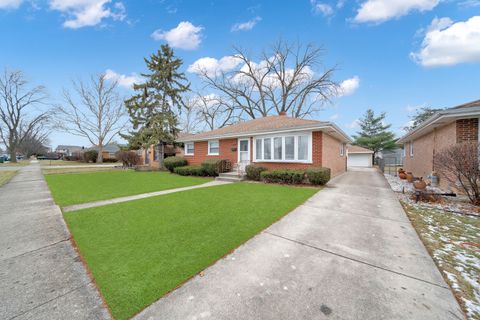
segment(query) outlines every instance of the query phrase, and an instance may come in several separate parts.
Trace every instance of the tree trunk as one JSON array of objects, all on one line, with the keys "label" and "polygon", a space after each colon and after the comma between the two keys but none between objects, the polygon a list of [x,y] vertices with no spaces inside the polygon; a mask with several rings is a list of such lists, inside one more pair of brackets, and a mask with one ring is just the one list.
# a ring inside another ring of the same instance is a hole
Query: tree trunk
[{"label": "tree trunk", "polygon": [[101,163],[99,164],[103,163],[103,146],[100,145],[98,151],[98,153],[96,163]]},{"label": "tree trunk", "polygon": [[159,147],[159,168],[160,170],[164,170],[166,169],[164,165],[164,144],[165,143],[161,142],[158,147]]},{"label": "tree trunk", "polygon": [[9,155],[10,153],[10,162],[15,163],[17,162],[16,155],[16,151],[14,149],[10,148],[9,151],[10,149]]}]

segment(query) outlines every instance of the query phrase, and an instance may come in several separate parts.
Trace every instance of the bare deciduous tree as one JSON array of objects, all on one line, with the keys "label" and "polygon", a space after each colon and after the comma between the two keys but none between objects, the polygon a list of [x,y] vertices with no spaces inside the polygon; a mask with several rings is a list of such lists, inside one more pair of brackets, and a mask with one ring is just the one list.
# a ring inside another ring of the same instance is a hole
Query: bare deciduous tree
[{"label": "bare deciduous tree", "polygon": [[200,75],[207,87],[221,94],[223,101],[227,103],[231,109],[236,111],[231,115],[255,118],[284,112],[294,117],[305,117],[319,111],[325,103],[338,94],[339,85],[331,79],[336,68],[324,68],[321,62],[323,50],[311,44],[304,46],[298,43],[292,44],[280,40],[272,46],[269,51],[265,51],[259,56],[260,62],[256,63],[242,48],[234,47],[235,53],[231,58],[231,65],[240,66],[240,68],[232,68],[212,70],[200,65],[193,67],[193,71]]},{"label": "bare deciduous tree", "polygon": [[19,147],[27,137],[39,138],[46,134],[44,130],[49,118],[49,113],[42,111],[40,107],[43,106],[47,97],[43,86],[30,87],[28,82],[21,71],[9,71],[5,69],[4,73],[0,78],[0,139],[7,148],[10,154],[11,161],[16,163],[16,156]]},{"label": "bare deciduous tree", "polygon": [[114,137],[126,126],[126,111],[124,107],[123,102],[118,92],[118,83],[115,81],[107,81],[105,73],[95,76],[91,76],[89,84],[79,80],[73,82],[74,95],[65,89],[63,93],[65,104],[55,107],[56,118],[56,127],[69,133],[88,139],[92,145],[98,147],[98,154],[97,163],[103,163],[102,153],[104,146],[111,142]]},{"label": "bare deciduous tree", "polygon": [[470,200],[473,204],[480,205],[480,174],[479,151],[480,143],[471,141],[473,142],[468,142],[458,143],[435,154],[434,159],[434,164],[435,170],[451,183],[457,186],[466,193]]},{"label": "bare deciduous tree", "polygon": [[48,138],[48,132],[45,132],[44,134],[33,136],[28,135],[24,137],[18,147],[18,151],[27,157],[34,155],[44,155],[48,152],[49,148],[47,146],[50,142]]}]

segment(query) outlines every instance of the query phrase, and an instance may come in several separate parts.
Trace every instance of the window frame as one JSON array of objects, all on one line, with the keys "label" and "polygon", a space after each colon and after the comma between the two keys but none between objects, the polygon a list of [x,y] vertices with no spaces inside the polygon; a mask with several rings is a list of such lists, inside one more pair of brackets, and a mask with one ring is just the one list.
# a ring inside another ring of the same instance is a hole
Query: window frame
[{"label": "window frame", "polygon": [[345,143],[340,143],[340,156],[343,157],[345,156],[345,148],[346,150],[345,146]]},{"label": "window frame", "polygon": [[409,144],[409,152],[410,158],[413,158],[414,156],[414,148],[413,141],[410,141]]},{"label": "window frame", "polygon": [[[253,137],[253,151],[254,159],[251,160],[256,163],[272,162],[277,163],[301,163],[312,164],[313,144],[313,136],[311,130],[306,132],[288,132],[276,134],[265,135],[261,135]],[[308,140],[307,147],[307,159],[303,160],[298,160],[298,136],[306,136]],[[294,137],[294,159],[290,160],[286,160],[286,147],[285,138],[288,137]],[[282,151],[282,155],[281,160],[274,160],[274,138],[278,138],[281,137],[282,141],[281,145]],[[265,149],[264,140],[266,139],[270,139],[270,147],[271,159],[265,159]],[[262,146],[261,159],[257,158],[257,141],[262,139]]]},{"label": "window frame", "polygon": [[[185,155],[188,156],[193,156],[195,152],[195,143],[193,142],[186,142],[185,145],[184,152],[185,150]],[[192,153],[189,153],[188,150],[188,145],[191,144],[192,146]]]},{"label": "window frame", "polygon": [[[220,145],[219,140],[208,140],[208,151],[207,155],[212,156],[218,156],[220,153]],[[216,152],[211,152],[211,143],[215,143],[215,141],[218,145],[218,152],[214,153]]]}]

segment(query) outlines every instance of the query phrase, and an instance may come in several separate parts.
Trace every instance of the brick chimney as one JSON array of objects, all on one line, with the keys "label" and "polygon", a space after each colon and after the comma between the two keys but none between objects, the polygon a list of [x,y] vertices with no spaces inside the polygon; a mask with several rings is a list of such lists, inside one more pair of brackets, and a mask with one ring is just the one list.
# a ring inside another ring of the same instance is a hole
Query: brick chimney
[{"label": "brick chimney", "polygon": [[281,116],[286,116],[287,114],[287,112],[286,111],[282,111],[278,114]]}]

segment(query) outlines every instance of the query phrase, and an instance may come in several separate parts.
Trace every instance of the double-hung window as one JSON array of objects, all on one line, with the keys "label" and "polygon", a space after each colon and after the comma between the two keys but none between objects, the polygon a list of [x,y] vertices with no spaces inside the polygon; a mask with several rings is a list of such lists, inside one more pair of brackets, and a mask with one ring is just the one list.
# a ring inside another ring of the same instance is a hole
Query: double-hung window
[{"label": "double-hung window", "polygon": [[192,142],[189,142],[185,143],[185,155],[194,155],[194,143]]},{"label": "double-hung window", "polygon": [[217,140],[210,140],[212,141],[208,141],[208,155],[219,155],[219,141]]},{"label": "double-hung window", "polygon": [[308,134],[290,134],[283,136],[277,135],[273,136],[257,137],[254,144],[255,148],[255,160],[261,162],[261,161],[268,162],[311,162],[312,147],[311,140],[311,134],[307,133]]}]

